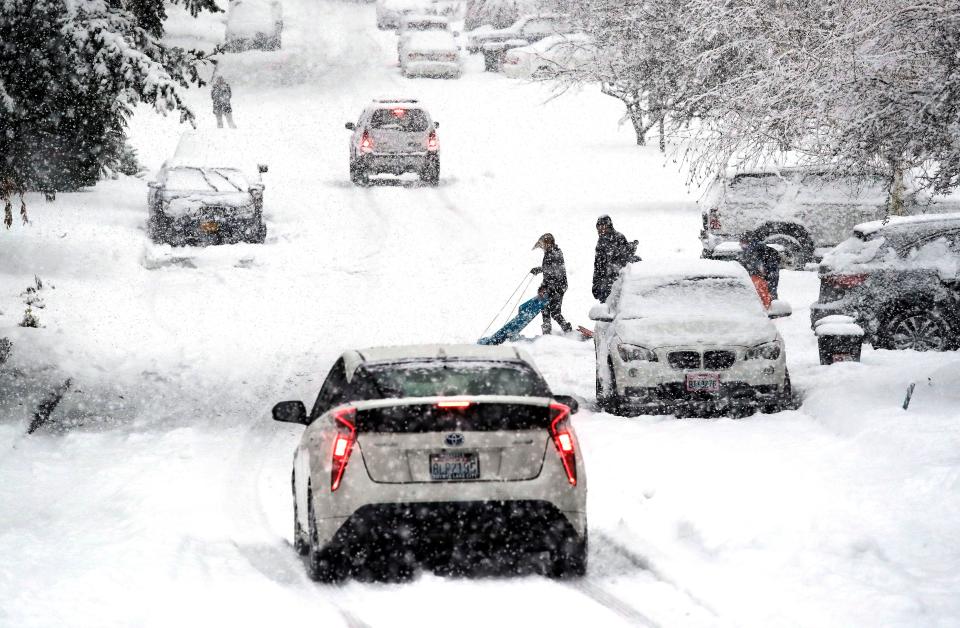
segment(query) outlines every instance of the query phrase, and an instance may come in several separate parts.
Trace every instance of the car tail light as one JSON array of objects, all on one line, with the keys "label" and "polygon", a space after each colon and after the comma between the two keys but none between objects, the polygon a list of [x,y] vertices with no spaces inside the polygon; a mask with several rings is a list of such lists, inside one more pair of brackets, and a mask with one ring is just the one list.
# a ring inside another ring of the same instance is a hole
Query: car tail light
[{"label": "car tail light", "polygon": [[336,491],[339,487],[346,467],[356,440],[356,429],[353,421],[356,411],[353,407],[334,412],[334,422],[337,430],[333,445],[332,454],[331,481],[331,491]]},{"label": "car tail light", "polygon": [[571,486],[576,486],[577,481],[576,464],[576,455],[574,442],[569,420],[570,414],[570,407],[553,402],[550,406],[551,418],[551,434],[561,460],[569,482]]},{"label": "car tail light", "polygon": [[435,131],[430,133],[427,143],[427,150],[431,152],[437,152],[439,149],[439,141]]},{"label": "car tail light", "polygon": [[360,143],[359,148],[362,153],[373,153],[373,144],[372,140],[369,135],[369,133],[365,131],[362,136]]},{"label": "car tail light", "polygon": [[718,208],[711,208],[708,213],[708,228],[711,230],[719,230],[722,228],[720,219],[719,210]]},{"label": "car tail light", "polygon": [[822,280],[830,286],[840,289],[849,289],[863,284],[868,278],[868,274],[839,274],[823,276]]},{"label": "car tail light", "polygon": [[397,118],[403,118],[406,112],[406,110],[402,108],[396,108],[391,110],[392,114]]},{"label": "car tail light", "polygon": [[473,402],[468,400],[446,400],[437,402],[435,405],[438,409],[465,409],[471,406]]}]

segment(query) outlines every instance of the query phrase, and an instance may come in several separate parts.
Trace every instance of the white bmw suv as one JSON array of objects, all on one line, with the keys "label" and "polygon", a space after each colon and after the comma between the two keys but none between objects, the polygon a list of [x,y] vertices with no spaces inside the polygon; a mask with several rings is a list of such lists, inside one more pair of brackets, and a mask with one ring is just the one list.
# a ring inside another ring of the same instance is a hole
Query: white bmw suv
[{"label": "white bmw suv", "polygon": [[590,317],[595,323],[597,402],[611,413],[624,414],[648,411],[686,413],[739,413],[759,408],[774,412],[791,402],[792,393],[783,339],[770,318],[786,315],[788,307],[764,309],[750,278],[740,263],[706,260],[670,262],[644,262],[628,265],[614,284],[607,302],[591,309]]},{"label": "white bmw suv", "polygon": [[585,574],[587,545],[586,476],[570,415],[578,409],[574,398],[554,395],[528,357],[513,347],[434,345],[350,350],[334,364],[309,414],[301,401],[281,402],[273,408],[273,419],[307,426],[294,456],[292,480],[294,508],[294,546],[306,559],[308,574],[315,580],[336,581],[349,576],[387,579],[410,577],[418,566],[461,573],[535,569],[558,578]]}]

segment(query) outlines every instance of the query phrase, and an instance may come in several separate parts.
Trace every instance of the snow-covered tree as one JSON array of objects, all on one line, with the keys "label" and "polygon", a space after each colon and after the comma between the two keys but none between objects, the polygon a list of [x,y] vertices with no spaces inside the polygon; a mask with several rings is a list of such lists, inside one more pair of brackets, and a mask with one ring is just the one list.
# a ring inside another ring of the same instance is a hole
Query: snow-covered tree
[{"label": "snow-covered tree", "polygon": [[[20,191],[39,190],[49,195],[93,184],[103,170],[113,167],[121,156],[125,125],[134,103],[149,103],[159,112],[179,111],[182,121],[194,117],[182,99],[183,90],[191,84],[202,84],[197,67],[207,60],[203,53],[166,46],[159,41],[162,34],[163,0],[5,0],[0,5],[0,192],[5,204],[5,223],[12,222],[12,195]],[[186,0],[191,12],[216,8],[212,0]]]}]

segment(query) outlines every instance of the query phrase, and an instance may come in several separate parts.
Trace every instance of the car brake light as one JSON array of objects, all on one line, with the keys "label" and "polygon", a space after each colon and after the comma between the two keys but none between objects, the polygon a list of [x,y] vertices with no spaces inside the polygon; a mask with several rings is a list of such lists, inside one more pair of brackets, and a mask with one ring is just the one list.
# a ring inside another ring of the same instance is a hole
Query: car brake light
[{"label": "car brake light", "polygon": [[406,110],[402,108],[396,108],[391,110],[392,113],[395,117],[400,118],[404,117]]},{"label": "car brake light", "polygon": [[447,401],[440,401],[435,404],[438,409],[463,409],[467,408],[471,406],[473,402],[468,400],[449,400]]},{"label": "car brake light", "polygon": [[718,208],[711,208],[708,213],[708,228],[711,230],[719,230],[722,228]]},{"label": "car brake light", "polygon": [[569,482],[571,486],[576,486],[577,481],[576,464],[576,453],[569,420],[570,408],[565,405],[554,403],[550,405],[551,419],[551,433]]},{"label": "car brake light", "polygon": [[863,284],[868,278],[868,274],[850,274],[844,275],[829,275],[822,278],[825,283],[839,289],[849,289]]},{"label": "car brake light", "polygon": [[430,134],[428,139],[427,146],[428,151],[433,152],[437,152],[439,149],[439,142],[435,131]]},{"label": "car brake light", "polygon": [[360,146],[360,151],[364,153],[373,153],[373,144],[372,140],[367,132],[365,131],[361,139]]},{"label": "car brake light", "polygon": [[348,408],[334,412],[334,422],[337,429],[332,452],[331,483],[331,492],[336,491],[339,487],[355,442],[356,429],[353,420],[356,412],[355,408]]}]

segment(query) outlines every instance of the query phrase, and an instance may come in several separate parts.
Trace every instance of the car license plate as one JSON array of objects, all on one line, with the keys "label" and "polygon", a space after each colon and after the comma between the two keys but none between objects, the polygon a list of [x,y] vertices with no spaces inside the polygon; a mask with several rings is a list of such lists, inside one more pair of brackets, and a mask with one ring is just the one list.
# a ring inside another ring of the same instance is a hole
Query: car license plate
[{"label": "car license plate", "polygon": [[474,452],[463,452],[449,453],[445,452],[429,455],[430,476],[432,480],[466,480],[479,479],[480,475],[478,454]]},{"label": "car license plate", "polygon": [[219,223],[215,221],[206,221],[200,223],[200,229],[205,233],[209,234],[213,234],[218,232],[220,227]]},{"label": "car license plate", "polygon": [[687,392],[703,392],[714,393],[720,391],[720,377],[719,373],[688,373],[686,376],[686,388]]}]

